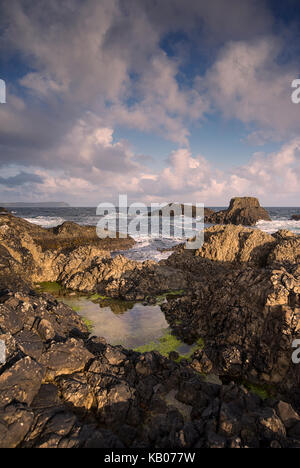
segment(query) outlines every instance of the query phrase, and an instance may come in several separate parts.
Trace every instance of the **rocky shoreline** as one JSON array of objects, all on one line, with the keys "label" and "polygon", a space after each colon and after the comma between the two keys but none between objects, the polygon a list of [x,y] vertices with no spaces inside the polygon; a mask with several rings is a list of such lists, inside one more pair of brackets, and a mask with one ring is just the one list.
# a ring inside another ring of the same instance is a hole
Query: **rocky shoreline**
[{"label": "rocky shoreline", "polygon": [[[300,370],[292,361],[292,342],[300,337],[300,237],[287,231],[280,231],[272,235],[242,225],[247,217],[253,220],[264,215],[259,205],[244,207],[245,200],[236,199],[229,207],[231,222],[228,214],[217,215],[222,224],[206,229],[204,247],[195,251],[179,246],[166,261],[137,263],[120,255],[111,257],[112,250],[126,250],[135,244],[132,239],[97,240],[94,229],[67,223],[51,230],[40,228],[0,210],[0,340],[5,342],[7,350],[6,363],[0,365],[0,447],[78,447],[131,448],[274,447],[300,447],[300,399],[299,392]],[[176,361],[176,356],[165,357],[154,351],[143,354],[106,343],[104,339],[92,337],[82,319],[69,307],[48,294],[35,292],[34,284],[43,281],[57,281],[69,291],[104,294],[111,297],[134,301],[156,302],[156,297],[172,290],[182,290],[181,297],[169,297],[161,306],[175,334],[189,343],[202,338],[204,346],[188,360]],[[220,375],[223,385],[208,383],[202,375],[210,373]]]}]

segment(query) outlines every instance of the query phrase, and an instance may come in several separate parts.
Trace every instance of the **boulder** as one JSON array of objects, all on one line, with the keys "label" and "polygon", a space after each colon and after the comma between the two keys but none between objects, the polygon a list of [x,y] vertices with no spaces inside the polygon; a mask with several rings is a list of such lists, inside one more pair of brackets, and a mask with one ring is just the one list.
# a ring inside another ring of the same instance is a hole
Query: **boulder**
[{"label": "boulder", "polygon": [[44,376],[44,372],[42,367],[28,356],[20,360],[10,368],[6,370],[0,377],[0,407],[6,406],[12,402],[16,401],[30,405],[40,388]]},{"label": "boulder", "polygon": [[39,361],[47,371],[46,376],[47,380],[53,380],[56,376],[73,374],[83,370],[88,362],[93,356],[82,344],[81,342],[75,339],[71,339],[63,343],[54,343]]},{"label": "boulder", "polygon": [[292,214],[291,220],[300,221],[300,214],[294,214],[293,216]]},{"label": "boulder", "polygon": [[234,262],[261,265],[265,264],[272,249],[276,244],[274,237],[261,231],[239,226],[229,225],[217,225],[210,228],[205,231],[205,241],[202,248],[197,250],[194,255],[219,262]]}]

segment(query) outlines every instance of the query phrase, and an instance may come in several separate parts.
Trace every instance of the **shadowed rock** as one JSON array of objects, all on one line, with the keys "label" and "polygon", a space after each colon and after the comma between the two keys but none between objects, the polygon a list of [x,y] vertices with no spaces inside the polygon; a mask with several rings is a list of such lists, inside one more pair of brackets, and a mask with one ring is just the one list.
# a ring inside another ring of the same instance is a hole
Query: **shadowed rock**
[{"label": "shadowed rock", "polygon": [[265,209],[261,207],[259,202],[257,198],[249,197],[239,197],[231,199],[230,204],[228,209],[213,213],[205,217],[205,222],[213,224],[230,224],[250,226],[255,225],[258,221],[263,220],[271,221],[270,215],[268,213]]},{"label": "shadowed rock", "polygon": [[[190,366],[177,364],[155,352],[142,354],[107,344],[104,339],[83,337],[71,338],[75,325],[85,331],[84,324],[79,325],[73,311],[69,307],[58,303],[50,295],[22,294],[11,291],[2,297],[2,315],[5,319],[0,326],[1,332],[5,332],[10,351],[7,363],[0,366],[0,448],[144,448],[179,449],[249,447],[300,447],[299,414],[288,402],[277,400],[263,400],[243,387],[232,383],[228,385],[217,385],[205,382],[204,378],[193,371]],[[42,356],[37,355],[35,360],[26,354],[27,350],[10,321],[5,320],[14,307],[20,312],[20,322],[23,332],[39,330],[39,325],[46,315],[49,324],[58,332],[50,341],[48,336],[42,339]],[[67,314],[74,319],[64,322]]]},{"label": "shadowed rock", "polygon": [[5,215],[9,214],[9,211],[6,209],[2,207],[0,207],[0,215]]},{"label": "shadowed rock", "polygon": [[[194,218],[200,216],[200,208],[194,205],[189,205],[174,203],[170,203],[160,208],[162,209],[152,211],[148,213],[148,216],[171,217],[171,218],[178,215],[180,216],[184,214],[186,216],[190,216]],[[214,211],[208,208],[204,208],[204,216],[208,216],[213,215]]]},{"label": "shadowed rock", "polygon": [[214,369],[216,373],[238,379],[245,379],[254,383],[269,383],[288,391],[297,388],[300,377],[298,368],[291,361],[293,339],[299,339],[300,329],[300,237],[287,231],[280,231],[272,235],[248,228],[233,226],[214,226],[206,231],[205,242],[202,248],[194,252],[183,251],[174,253],[165,263],[183,271],[189,271],[189,289],[184,297],[169,301],[162,306],[168,320],[180,336],[191,343],[200,338],[204,339],[205,345],[204,352],[195,357],[194,364],[199,371],[202,367]]}]

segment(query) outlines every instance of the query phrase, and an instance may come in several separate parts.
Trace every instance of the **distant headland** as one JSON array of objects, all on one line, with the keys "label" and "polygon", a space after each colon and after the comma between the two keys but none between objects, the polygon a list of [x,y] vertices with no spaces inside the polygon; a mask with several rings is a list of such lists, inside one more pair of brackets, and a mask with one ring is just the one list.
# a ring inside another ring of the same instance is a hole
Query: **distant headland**
[{"label": "distant headland", "polygon": [[33,207],[42,208],[57,208],[70,207],[70,205],[64,202],[41,202],[37,203],[25,202],[14,202],[9,203],[0,203],[1,206],[5,208],[35,208]]}]

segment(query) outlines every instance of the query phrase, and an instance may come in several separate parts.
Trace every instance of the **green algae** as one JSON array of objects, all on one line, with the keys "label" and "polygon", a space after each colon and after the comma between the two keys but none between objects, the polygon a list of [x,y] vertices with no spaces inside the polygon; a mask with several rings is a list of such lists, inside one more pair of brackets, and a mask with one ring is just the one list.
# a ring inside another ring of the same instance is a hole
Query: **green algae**
[{"label": "green algae", "polygon": [[96,293],[94,294],[93,295],[88,297],[88,301],[89,300],[93,302],[95,302],[99,300],[103,300],[110,299],[108,296],[104,296]]},{"label": "green algae", "polygon": [[175,362],[179,363],[184,359],[188,361],[191,361],[192,354],[193,355],[197,350],[202,349],[203,349],[204,345],[204,342],[202,338],[199,338],[191,347],[189,351],[187,353],[181,354],[180,353],[179,358],[176,359]]},{"label": "green algae", "polygon": [[156,296],[156,300],[158,304],[163,303],[166,299],[171,298],[180,297],[184,294],[184,290],[172,290],[160,295],[158,295]]},{"label": "green algae", "polygon": [[134,350],[141,353],[154,351],[158,351],[162,355],[169,358],[169,354],[173,351],[177,352],[179,355],[179,357],[173,361],[179,363],[184,359],[190,360],[195,351],[202,348],[204,344],[202,339],[200,339],[190,347],[190,349],[185,353],[179,353],[180,348],[185,345],[179,339],[170,332],[166,332],[159,340],[151,342],[145,345],[139,347]]},{"label": "green algae", "polygon": [[175,351],[182,345],[182,342],[173,335],[168,332],[167,332],[157,341],[153,341],[149,343],[139,347],[134,350],[141,353],[142,353],[154,351],[158,351],[161,354],[166,357],[168,356],[170,352]]},{"label": "green algae", "polygon": [[37,284],[37,289],[42,292],[46,292],[55,295],[59,295],[63,289],[63,287],[57,282],[42,282]]},{"label": "green algae", "polygon": [[92,321],[85,317],[81,317],[86,326],[87,326],[89,333],[92,333],[94,326],[94,325]]},{"label": "green algae", "polygon": [[272,388],[267,386],[261,385],[257,385],[247,382],[243,384],[247,389],[250,392],[258,396],[263,400],[264,400],[268,399],[272,397],[273,392]]}]

